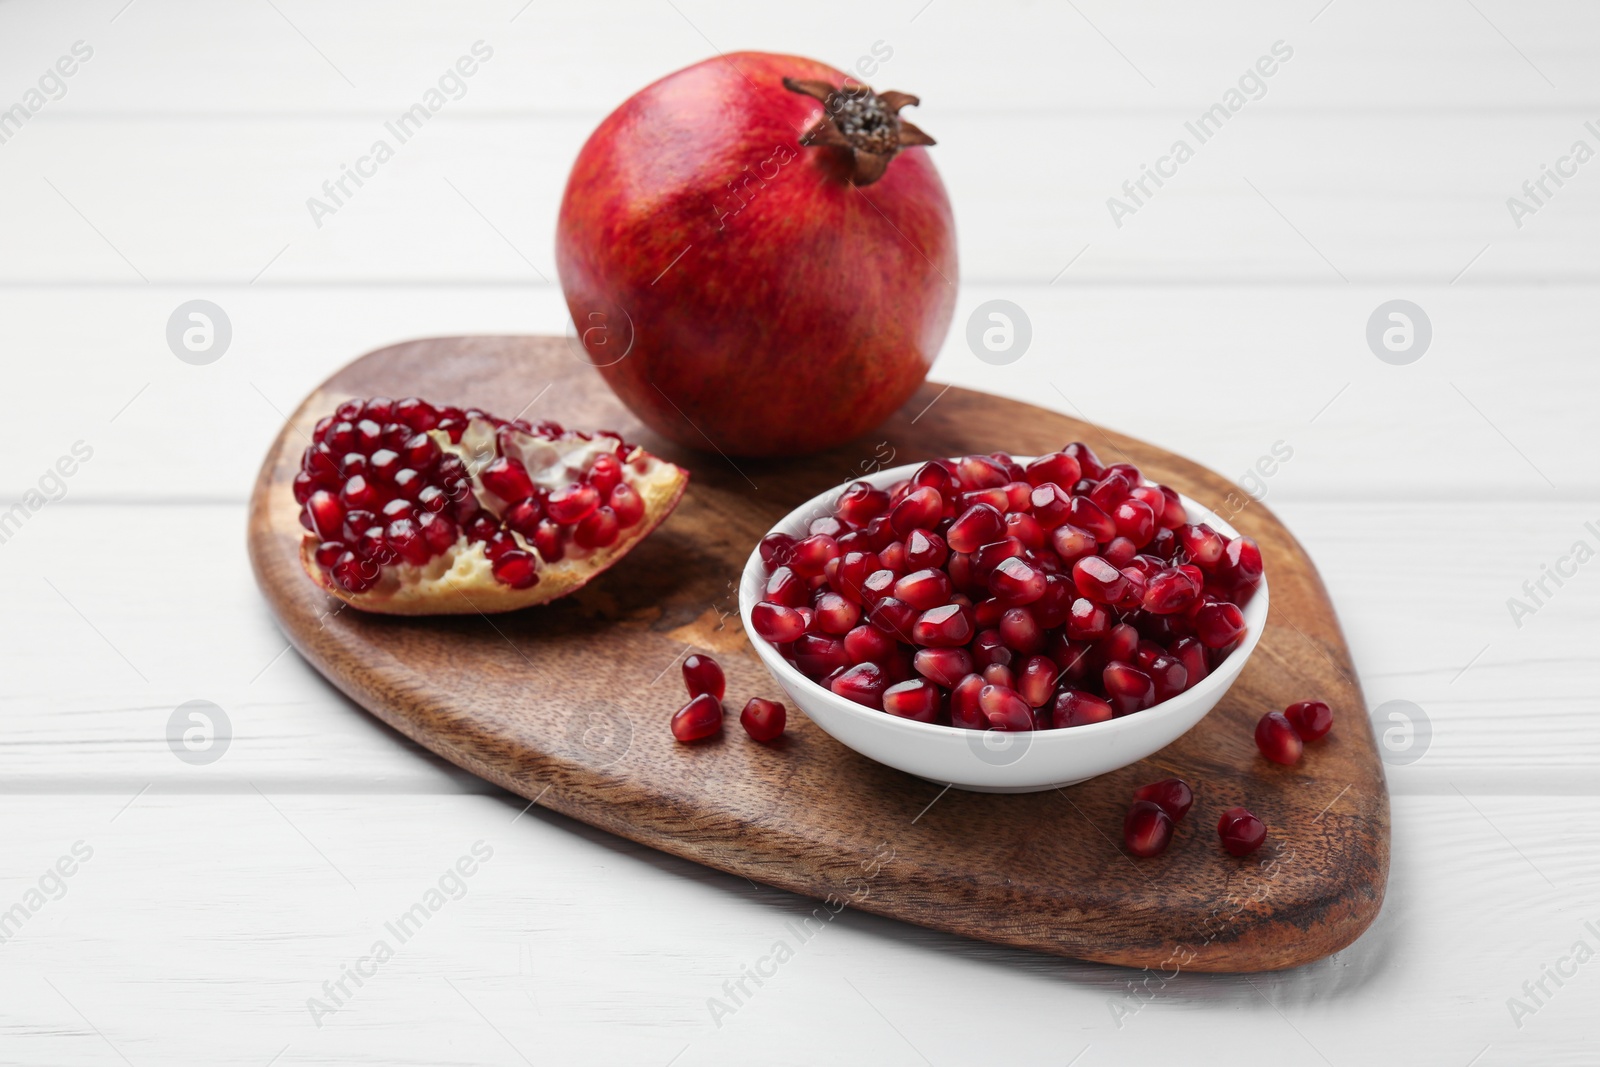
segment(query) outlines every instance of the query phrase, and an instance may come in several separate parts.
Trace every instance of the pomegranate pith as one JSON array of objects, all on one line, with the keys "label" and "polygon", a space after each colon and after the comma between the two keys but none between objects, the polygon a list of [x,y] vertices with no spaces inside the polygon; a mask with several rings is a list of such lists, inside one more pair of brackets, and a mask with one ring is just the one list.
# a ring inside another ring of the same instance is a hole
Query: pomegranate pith
[{"label": "pomegranate pith", "polygon": [[[476,409],[440,408],[414,397],[397,402],[380,397],[348,401],[316,424],[293,485],[304,529],[301,557],[306,571],[323,589],[365,611],[410,615],[505,611],[544,602],[574,591],[629,551],[671,512],[683,492],[688,473],[607,432],[569,431],[554,423],[508,422]],[[598,485],[620,506],[601,505]]]}]

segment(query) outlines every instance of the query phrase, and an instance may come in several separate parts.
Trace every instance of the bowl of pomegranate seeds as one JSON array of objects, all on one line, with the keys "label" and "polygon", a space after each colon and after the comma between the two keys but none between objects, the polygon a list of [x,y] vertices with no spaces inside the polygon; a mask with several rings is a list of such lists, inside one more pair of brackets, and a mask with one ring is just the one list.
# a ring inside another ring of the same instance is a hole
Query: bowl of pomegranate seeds
[{"label": "bowl of pomegranate seeds", "polygon": [[1232,685],[1259,640],[1269,611],[1260,548],[1206,508],[1167,487],[1150,483],[1129,463],[1103,464],[1088,446],[1078,443],[1030,460],[997,453],[900,466],[830,490],[794,509],[761,541],[743,571],[739,596],[743,623],[760,658],[799,708],[829,735],[871,759],[932,781],[977,791],[1030,792],[1080,782],[1145,758],[1196,725]]}]

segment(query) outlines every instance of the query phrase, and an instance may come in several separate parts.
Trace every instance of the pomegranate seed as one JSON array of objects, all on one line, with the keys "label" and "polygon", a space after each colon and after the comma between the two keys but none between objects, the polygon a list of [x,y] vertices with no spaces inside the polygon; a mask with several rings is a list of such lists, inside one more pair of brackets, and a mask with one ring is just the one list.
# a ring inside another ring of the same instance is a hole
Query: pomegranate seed
[{"label": "pomegranate seed", "polygon": [[830,581],[841,595],[858,603],[865,603],[863,585],[869,576],[881,569],[878,558],[874,552],[845,552],[827,565],[825,575],[832,569]]},{"label": "pomegranate seed", "polygon": [[924,612],[912,624],[911,633],[912,643],[926,647],[951,648],[965,645],[972,637],[974,629],[973,619],[961,605],[952,603],[934,608]]},{"label": "pomegranate seed", "polygon": [[861,617],[861,607],[836,593],[829,592],[819,597],[814,606],[814,618],[816,626],[821,632],[844,636],[857,625]]},{"label": "pomegranate seed", "polygon": [[1303,741],[1283,712],[1273,711],[1262,716],[1255,730],[1255,741],[1262,755],[1273,762],[1288,765],[1298,762],[1303,752]]},{"label": "pomegranate seed", "polygon": [[[485,488],[507,502],[512,503],[526,499],[534,495],[534,486],[523,464],[515,458],[502,456],[491,463],[480,473],[479,478]],[[379,454],[373,454],[375,463]]]},{"label": "pomegranate seed", "polygon": [[321,541],[314,550],[314,557],[317,563],[325,569],[331,569],[333,566],[346,551],[346,546],[341,541]]},{"label": "pomegranate seed", "polygon": [[1092,724],[1109,720],[1114,717],[1113,707],[1104,700],[1089,693],[1068,689],[1057,695],[1052,707],[1052,725],[1058,729]]},{"label": "pomegranate seed", "polygon": [[343,529],[346,516],[346,509],[334,494],[326,490],[319,490],[311,494],[305,503],[302,523],[323,541],[339,539]]},{"label": "pomegranate seed", "polygon": [[951,723],[955,728],[985,730],[991,726],[980,705],[980,693],[987,684],[980,674],[974,673],[963,677],[951,691],[950,702]]},{"label": "pomegranate seed", "polygon": [[617,485],[611,490],[607,500],[609,506],[614,513],[620,526],[626,528],[637,524],[644,516],[646,509],[645,503],[636,490],[624,482]]},{"label": "pomegranate seed", "polygon": [[1143,608],[1154,614],[1166,615],[1186,610],[1201,593],[1202,583],[1198,581],[1185,569],[1176,567],[1158,570],[1146,584],[1142,601]]},{"label": "pomegranate seed", "polygon": [[1056,452],[1040,456],[1025,467],[1025,478],[1030,484],[1036,486],[1046,483],[1052,483],[1062,487],[1072,486],[1082,475],[1082,469],[1077,459],[1063,452]]},{"label": "pomegranate seed", "polygon": [[723,709],[719,699],[707,693],[695,696],[674,714],[671,721],[671,730],[676,740],[685,744],[721,735],[723,727]]},{"label": "pomegranate seed", "polygon": [[916,530],[909,535],[904,543],[905,561],[907,568],[911,570],[942,567],[950,555],[946,541],[939,534],[921,530]]},{"label": "pomegranate seed", "polygon": [[810,578],[823,574],[828,561],[841,555],[836,540],[832,537],[825,534],[814,534],[795,544],[788,566],[796,573],[805,578]]},{"label": "pomegranate seed", "polygon": [[758,551],[769,572],[779,566],[787,565],[796,540],[788,535],[774,532],[764,537],[758,545]]},{"label": "pomegranate seed", "polygon": [[1148,674],[1124,662],[1110,662],[1103,670],[1103,683],[1108,700],[1118,716],[1130,714],[1143,710],[1153,705],[1156,700],[1154,683]]},{"label": "pomegranate seed", "polygon": [[688,694],[693,697],[707,694],[720,701],[724,698],[726,685],[724,673],[717,662],[708,655],[692,654],[686,658],[681,667],[682,674]]},{"label": "pomegranate seed", "polygon": [[884,711],[895,716],[930,723],[938,720],[942,703],[942,692],[935,683],[925,678],[916,678],[896,683],[884,690],[881,700]]},{"label": "pomegranate seed", "polygon": [[420,472],[428,472],[441,454],[438,446],[431,437],[424,433],[417,433],[408,438],[403,448],[402,457],[406,466]]},{"label": "pomegranate seed", "polygon": [[1332,715],[1329,706],[1321,701],[1306,701],[1293,704],[1286,708],[1284,714],[1302,740],[1306,742],[1318,741],[1332,729]]},{"label": "pomegranate seed", "polygon": [[1139,788],[1134,793],[1134,800],[1151,802],[1157,805],[1175,822],[1183,818],[1193,804],[1193,793],[1188,784],[1180,778],[1168,778]]},{"label": "pomegranate seed", "polygon": [[1029,604],[1043,596],[1046,587],[1045,576],[1020,558],[1012,557],[1001,560],[990,574],[988,582],[990,589],[998,599],[1013,605]]},{"label": "pomegranate seed", "polygon": [[620,534],[620,524],[616,513],[608,506],[602,505],[577,524],[574,533],[574,541],[581,546],[590,549],[607,547],[615,543]]},{"label": "pomegranate seed", "polygon": [[797,669],[814,680],[820,680],[838,670],[852,666],[854,662],[849,656],[841,639],[806,633],[795,640],[792,645],[793,661]]},{"label": "pomegranate seed", "polygon": [[1130,563],[1138,553],[1138,547],[1129,539],[1120,535],[1115,537],[1106,545],[1101,554],[1107,561],[1119,569]]},{"label": "pomegranate seed", "polygon": [[974,672],[974,662],[969,650],[959,647],[934,648],[921,648],[914,656],[914,667],[917,672],[940,686],[953,688],[967,675]]},{"label": "pomegranate seed", "polygon": [[1031,550],[1039,550],[1045,546],[1046,540],[1044,529],[1032,515],[1020,512],[1010,512],[1005,515],[1005,534],[1023,543],[1025,547]]},{"label": "pomegranate seed", "polygon": [[1097,543],[1093,535],[1080,527],[1068,523],[1056,527],[1051,533],[1051,543],[1053,548],[1064,563],[1092,554],[1096,551]]},{"label": "pomegranate seed", "polygon": [[1109,632],[1111,625],[1110,615],[1106,608],[1086,598],[1079,597],[1071,606],[1066,624],[1068,637],[1074,640],[1096,640],[1104,636]]},{"label": "pomegranate seed", "polygon": [[385,536],[387,542],[405,562],[419,566],[427,563],[433,553],[421,534],[420,530],[414,520],[402,517],[391,522],[386,529]]},{"label": "pomegranate seed", "polygon": [[877,663],[865,662],[848,668],[831,682],[830,688],[835,694],[868,707],[881,709],[883,695],[889,684],[883,670]]},{"label": "pomegranate seed", "polygon": [[1218,569],[1220,576],[1235,584],[1252,585],[1260,580],[1263,570],[1263,564],[1259,548],[1252,538],[1240,537],[1229,542],[1224,549],[1221,563]]},{"label": "pomegranate seed", "polygon": [[1054,694],[1056,681],[1060,672],[1053,660],[1043,655],[1035,655],[1028,658],[1023,666],[1017,688],[1018,692],[1030,707],[1039,708],[1049,704]]},{"label": "pomegranate seed", "polygon": [[869,547],[874,551],[880,550],[896,539],[896,534],[889,521],[889,517],[885,515],[874,519],[869,522],[864,531],[867,535]]},{"label": "pomegranate seed", "polygon": [[997,628],[1002,642],[1007,648],[1022,654],[1038,652],[1044,647],[1046,639],[1045,632],[1037,620],[1034,613],[1026,607],[1015,607],[1004,610],[999,620]]},{"label": "pomegranate seed", "polygon": [[921,466],[910,479],[911,488],[926,487],[936,489],[943,495],[954,485],[954,479],[950,470],[937,461],[929,461]]},{"label": "pomegranate seed", "polygon": [[1002,636],[997,630],[987,629],[979,632],[973,640],[970,647],[976,664],[981,668],[993,664],[1009,664],[1013,655],[1011,650],[1005,646]]},{"label": "pomegranate seed", "polygon": [[1228,602],[1209,601],[1194,616],[1196,635],[1202,644],[1211,649],[1218,649],[1226,646],[1242,637],[1246,629],[1242,612],[1236,605]]},{"label": "pomegranate seed", "polygon": [[516,589],[530,588],[538,582],[536,558],[530,553],[513,548],[492,561],[492,573],[497,580]]},{"label": "pomegranate seed", "polygon": [[1089,556],[1078,560],[1073,567],[1073,578],[1076,588],[1085,598],[1103,604],[1114,604],[1124,595],[1128,587],[1127,580],[1118,569],[1099,556]]},{"label": "pomegranate seed", "polygon": [[944,501],[938,490],[924,486],[911,491],[890,512],[890,525],[896,535],[903,538],[916,529],[932,529],[943,516]]},{"label": "pomegranate seed", "polygon": [[599,506],[600,496],[595,487],[582,483],[573,483],[563,488],[552,492],[547,499],[546,510],[552,520],[563,525],[568,525],[582,521]]},{"label": "pomegranate seed", "polygon": [[1025,731],[1033,729],[1034,723],[1031,708],[1016,691],[1003,685],[985,684],[979,692],[978,705],[992,728],[1008,731]]},{"label": "pomegranate seed", "polygon": [[981,674],[987,684],[1011,689],[1016,689],[1016,676],[1008,665],[999,663],[993,663],[983,668]]},{"label": "pomegranate seed", "polygon": [[1185,666],[1188,687],[1192,687],[1209,674],[1204,646],[1192,637],[1185,637],[1175,641],[1171,647],[1171,655]]},{"label": "pomegranate seed", "polygon": [[1096,480],[1103,476],[1104,467],[1090,446],[1081,442],[1073,442],[1063,447],[1060,451],[1078,462],[1083,477]]},{"label": "pomegranate seed", "polygon": [[989,504],[981,503],[968,508],[954,521],[946,532],[945,538],[950,550],[957,552],[972,553],[984,545],[1000,539],[1005,533],[1005,522],[1001,511]]},{"label": "pomegranate seed", "polygon": [[883,663],[898,647],[895,640],[868,624],[861,624],[852,629],[844,638],[844,649],[850,664],[870,661]]},{"label": "pomegranate seed", "polygon": [[807,605],[809,600],[809,592],[805,581],[787,566],[779,566],[769,577],[766,588],[765,600],[788,607],[799,607]]},{"label": "pomegranate seed", "polygon": [[1187,513],[1179,495],[1176,491],[1163,485],[1157,487],[1163,496],[1162,509],[1157,513],[1160,524],[1164,529],[1173,530],[1187,523]]},{"label": "pomegranate seed", "polygon": [[900,576],[907,572],[905,557],[904,543],[900,541],[893,541],[877,552],[882,568],[892,571],[895,575]]},{"label": "pomegranate seed", "polygon": [[893,587],[893,596],[909,604],[922,613],[948,602],[952,592],[950,580],[944,572],[931,568],[918,571],[899,579]]},{"label": "pomegranate seed", "polygon": [[759,742],[770,742],[783,734],[786,727],[786,707],[781,703],[757,697],[749,700],[740,714],[740,723],[750,737]]},{"label": "pomegranate seed", "polygon": [[1119,535],[1126,537],[1137,547],[1142,547],[1150,541],[1156,531],[1156,514],[1150,506],[1141,500],[1130,498],[1119,503],[1112,509],[1111,514]]},{"label": "pomegranate seed", "polygon": [[1243,807],[1234,807],[1226,810],[1219,821],[1218,831],[1223,847],[1233,856],[1244,856],[1258,849],[1266,837],[1266,828],[1260,819]]},{"label": "pomegranate seed", "polygon": [[838,518],[831,516],[821,516],[811,520],[808,526],[808,533],[812,535],[822,534],[834,538],[841,536],[849,530]]},{"label": "pomegranate seed", "polygon": [[1125,844],[1133,855],[1143,858],[1155,857],[1167,848],[1173,834],[1174,824],[1168,813],[1155,803],[1145,800],[1136,800],[1126,812],[1123,831]]},{"label": "pomegranate seed", "polygon": [[767,602],[760,602],[751,609],[752,626],[760,637],[774,644],[783,644],[794,640],[807,631],[806,623],[795,608]]},{"label": "pomegranate seed", "polygon": [[1142,664],[1141,668],[1150,676],[1155,686],[1155,699],[1157,703],[1165,701],[1185,691],[1188,687],[1188,671],[1182,663],[1172,656],[1163,653],[1153,657],[1148,664]]},{"label": "pomegranate seed", "polygon": [[908,645],[913,642],[912,631],[921,614],[914,607],[892,596],[885,596],[873,605],[869,612],[867,621],[882,632]]},{"label": "pomegranate seed", "polygon": [[956,476],[962,485],[970,489],[977,490],[1002,486],[1011,480],[1006,470],[991,457],[975,455],[965,457],[956,461]]},{"label": "pomegranate seed", "polygon": [[850,485],[839,497],[836,508],[841,518],[852,527],[863,527],[873,519],[886,513],[889,508],[889,495],[865,482],[858,481]]},{"label": "pomegranate seed", "polygon": [[427,431],[436,427],[440,416],[437,410],[431,405],[417,397],[407,397],[395,403],[392,412],[392,417],[417,431]]},{"label": "pomegranate seed", "polygon": [[534,546],[543,560],[550,563],[558,562],[564,557],[565,551],[560,525],[547,519],[539,523],[533,537]]},{"label": "pomegranate seed", "polygon": [[871,573],[861,583],[861,596],[863,605],[869,608],[891,594],[898,579],[894,572],[884,567]]},{"label": "pomegranate seed", "polygon": [[1224,547],[1223,540],[1208,524],[1182,525],[1177,531],[1180,543],[1189,560],[1204,570],[1212,570],[1222,558]]},{"label": "pomegranate seed", "polygon": [[456,543],[459,535],[455,523],[445,516],[425,511],[418,519],[418,525],[424,539],[434,555],[442,553]]}]

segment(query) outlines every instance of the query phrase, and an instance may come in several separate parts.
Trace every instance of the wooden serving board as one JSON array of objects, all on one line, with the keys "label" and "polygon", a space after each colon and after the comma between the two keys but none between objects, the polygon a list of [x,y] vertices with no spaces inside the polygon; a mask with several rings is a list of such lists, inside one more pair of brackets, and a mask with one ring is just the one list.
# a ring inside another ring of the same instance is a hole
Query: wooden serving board
[{"label": "wooden serving board", "polygon": [[[1231,520],[1261,544],[1272,591],[1271,618],[1257,652],[1225,700],[1193,731],[1143,762],[1069,789],[1011,796],[949,790],[872,762],[835,742],[792,707],[787,737],[768,747],[751,741],[737,725],[737,710],[749,696],[783,697],[746,643],[736,604],[737,576],[757,540],[795,504],[869,469],[938,456],[998,450],[1035,455],[1081,438],[1109,461],[1128,458],[1154,478],[1218,509],[1239,489],[1218,475],[1151,445],[1015,401],[929,383],[876,434],[826,454],[787,461],[739,461],[683,450],[645,430],[559,337],[478,337],[419,340],[373,352],[343,369],[303,403],[266,457],[252,499],[248,545],[259,584],[290,641],[331,682],[383,721],[462,768],[555,811],[654,848],[823,901],[818,908],[854,907],[939,930],[1054,954],[1163,970],[1256,971],[1303,965],[1348,945],[1373,921],[1383,898],[1388,869],[1389,807],[1382,767],[1350,657],[1317,571],[1291,533],[1263,506],[1251,502]],[[611,427],[693,471],[679,510],[625,560],[572,598],[508,615],[411,619],[364,615],[322,594],[301,571],[291,480],[315,420],[349,397],[416,395],[513,417],[550,418],[575,427]],[[1172,774],[1190,781],[1197,801],[1163,856],[1135,861],[1121,850],[1121,822],[1133,788]],[[678,664],[689,648],[712,652],[728,674],[728,728],[722,740],[687,747],[673,742],[667,721],[684,700]],[[1293,768],[1270,764],[1255,751],[1252,728],[1262,712],[1314,697],[1334,707],[1336,728]],[[1222,809],[1244,803],[1269,825],[1267,845],[1239,860],[1221,851],[1214,826]]]}]

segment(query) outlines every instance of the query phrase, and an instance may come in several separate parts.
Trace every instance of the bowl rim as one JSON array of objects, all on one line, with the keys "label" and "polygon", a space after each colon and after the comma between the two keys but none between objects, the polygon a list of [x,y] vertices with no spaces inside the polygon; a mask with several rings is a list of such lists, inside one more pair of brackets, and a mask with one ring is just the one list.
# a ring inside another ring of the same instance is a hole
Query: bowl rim
[{"label": "bowl rim", "polygon": [[[1266,574],[1244,612],[1249,628],[1243,643],[1194,687],[1142,711],[1083,726],[1029,731],[1032,745],[1072,744],[1092,738],[1109,736],[1119,731],[1134,732],[1167,719],[1179,715],[1213,694],[1212,707],[1221,701],[1256,648],[1266,624],[1271,599]],[[755,590],[767,578],[757,542],[741,573],[739,591],[741,621],[756,653],[783,688],[794,694],[794,686],[838,714],[849,715],[879,728],[931,739],[960,739],[989,732],[904,718],[862,705],[832,692],[799,671],[753,629],[750,612],[759,600]],[[858,480],[882,489],[916,472],[928,459],[866,473],[837,484],[795,507],[767,531],[790,533],[815,517],[833,514],[837,495]],[[1210,509],[1179,492],[1191,522],[1203,522],[1231,539],[1241,536],[1233,526]],[[1185,730],[1185,734],[1202,720],[1209,710]],[[1022,464],[1036,457],[1013,457]]]}]

